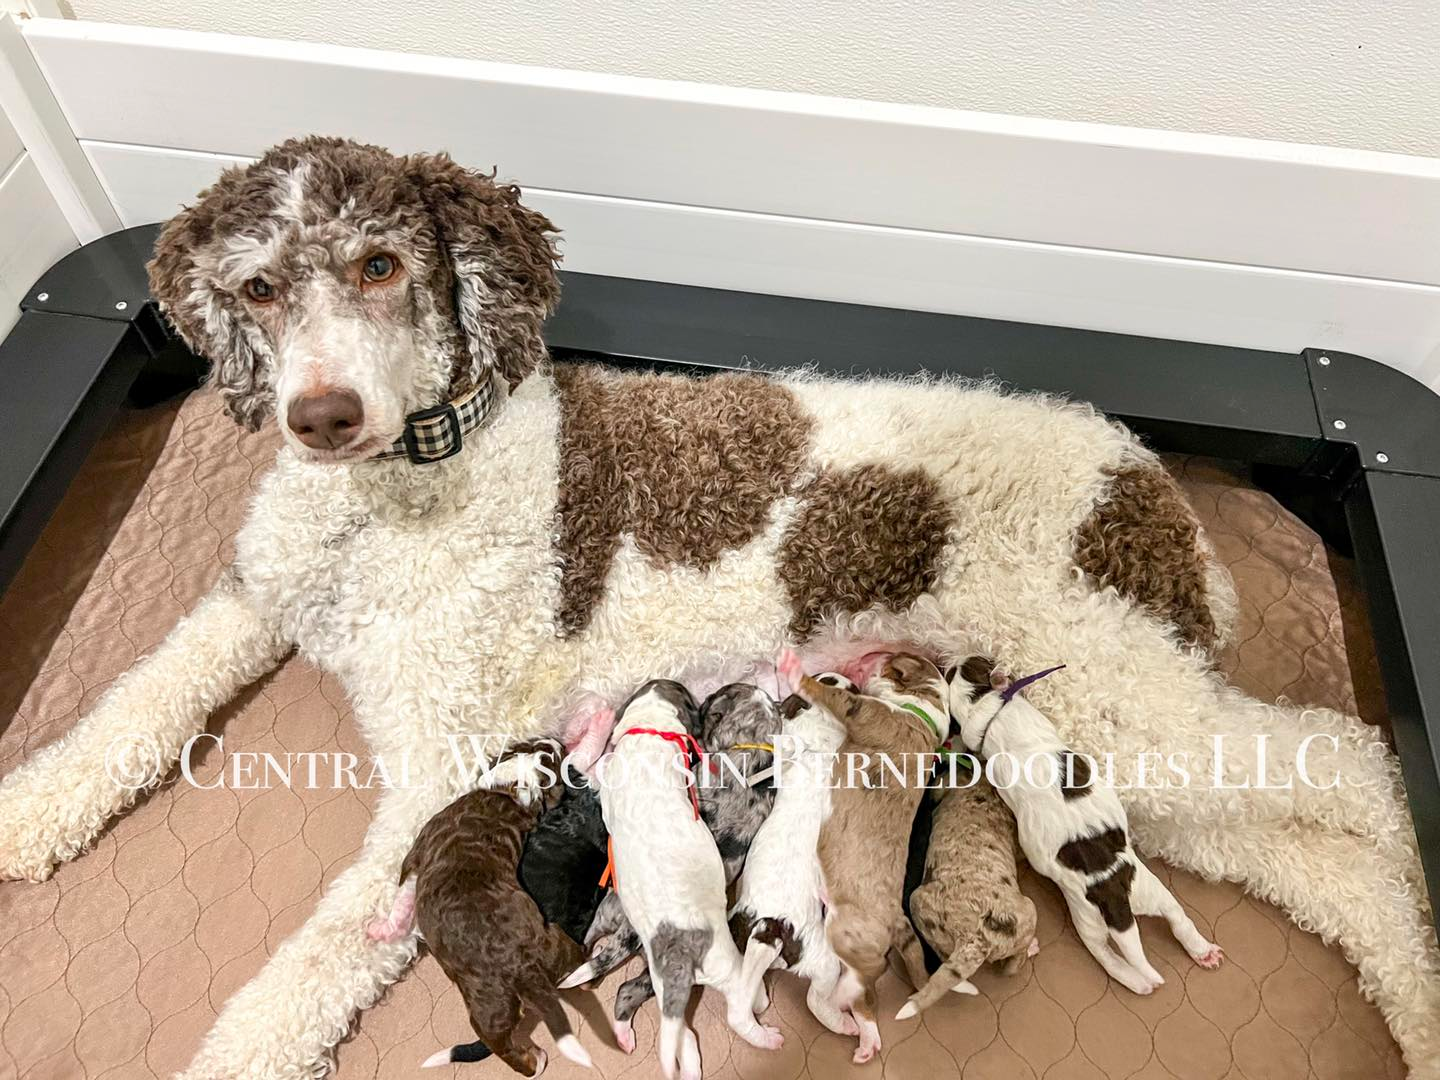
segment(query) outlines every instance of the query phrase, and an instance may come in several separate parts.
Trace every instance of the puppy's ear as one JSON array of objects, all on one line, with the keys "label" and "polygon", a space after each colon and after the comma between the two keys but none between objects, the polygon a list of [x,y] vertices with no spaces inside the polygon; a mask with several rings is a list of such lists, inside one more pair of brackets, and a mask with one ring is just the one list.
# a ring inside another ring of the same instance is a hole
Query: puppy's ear
[{"label": "puppy's ear", "polygon": [[470,383],[477,382],[493,369],[514,389],[546,356],[540,326],[559,300],[559,282],[556,270],[559,259],[552,238],[558,231],[546,217],[521,205],[519,188],[495,183],[493,177],[463,168],[444,155],[413,155],[407,163],[435,225],[437,243],[454,277],[456,318],[468,354]]},{"label": "puppy's ear", "polygon": [[[220,261],[224,254],[214,243],[216,222],[223,214],[228,233],[242,229],[253,186],[250,168],[232,168],[200,196],[198,202],[166,222],[157,240],[152,261],[148,265],[151,293],[188,348],[211,362],[210,378],[217,387],[231,418],[253,432],[274,412],[274,396],[269,377],[272,361],[270,346],[243,308],[243,301],[219,285]],[[253,216],[259,217],[266,211],[262,200],[254,202]]]}]

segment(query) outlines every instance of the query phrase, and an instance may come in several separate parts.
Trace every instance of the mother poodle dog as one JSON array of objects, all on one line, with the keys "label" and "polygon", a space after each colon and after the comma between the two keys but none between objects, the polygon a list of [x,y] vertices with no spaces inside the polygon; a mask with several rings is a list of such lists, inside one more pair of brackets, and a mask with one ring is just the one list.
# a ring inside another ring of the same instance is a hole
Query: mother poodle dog
[{"label": "mother poodle dog", "polygon": [[[1394,758],[1371,728],[1332,711],[1263,705],[1226,685],[1209,663],[1235,621],[1234,591],[1173,482],[1136,438],[1083,405],[946,380],[837,382],[804,375],[725,374],[702,380],[549,364],[540,328],[559,298],[552,224],[520,203],[518,191],[436,155],[403,156],[337,139],[288,141],[251,166],[230,170],[163,229],[151,268],[153,292],[185,341],[213,362],[213,378],[233,419],[253,430],[275,415],[285,441],[238,538],[233,570],[63,738],[39,751],[0,785],[0,875],[39,880],[82,851],[138,793],[110,779],[117,752],[168,768],[214,710],[295,648],[342,680],[372,751],[409,759],[427,784],[385,793],[358,859],[330,886],[312,917],[226,1005],[186,1076],[307,1078],[322,1070],[352,1022],[414,958],[415,940],[377,947],[363,929],[393,898],[397,868],[422,824],[463,789],[446,736],[479,732],[523,738],[551,732],[654,675],[727,679],[790,643],[824,667],[887,642],[918,642],[941,657],[983,652],[1014,672],[1068,663],[1031,693],[1077,751],[1116,754],[1116,783],[1134,782],[1140,754],[1188,754],[1192,784],[1126,792],[1134,839],[1146,853],[1212,878],[1234,878],[1344,949],[1382,1009],[1415,1075],[1434,1075],[1440,1058],[1440,974],[1411,825]],[[1265,734],[1272,775],[1307,746],[1311,785],[1258,789],[1257,736]]]}]

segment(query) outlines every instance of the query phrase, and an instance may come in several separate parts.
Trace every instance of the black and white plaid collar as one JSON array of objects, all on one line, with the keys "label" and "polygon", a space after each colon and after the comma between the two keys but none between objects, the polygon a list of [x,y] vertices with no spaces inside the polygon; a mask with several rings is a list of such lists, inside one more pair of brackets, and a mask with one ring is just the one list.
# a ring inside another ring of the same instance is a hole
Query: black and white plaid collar
[{"label": "black and white plaid collar", "polygon": [[459,452],[463,445],[464,437],[480,427],[493,411],[495,399],[494,380],[491,376],[460,397],[432,408],[413,413],[406,417],[404,434],[389,449],[375,456],[372,461],[407,457],[412,463],[423,464],[443,460]]}]

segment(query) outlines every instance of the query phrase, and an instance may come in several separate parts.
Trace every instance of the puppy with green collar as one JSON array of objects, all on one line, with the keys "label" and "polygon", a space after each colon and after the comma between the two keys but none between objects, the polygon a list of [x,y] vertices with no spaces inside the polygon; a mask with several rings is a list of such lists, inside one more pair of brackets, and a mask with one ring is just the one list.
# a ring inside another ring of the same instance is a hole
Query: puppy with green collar
[{"label": "puppy with green collar", "polygon": [[788,651],[779,658],[779,671],[805,700],[826,709],[846,727],[832,778],[832,811],[820,833],[818,848],[827,906],[825,934],[844,967],[836,1000],[850,1011],[859,1029],[859,1043],[852,1060],[859,1065],[871,1060],[882,1046],[876,1018],[876,982],[885,969],[891,948],[899,952],[912,985],[919,987],[927,982],[923,950],[902,905],[908,839],[916,811],[949,724],[948,689],[941,671],[926,658],[904,652],[891,655],[865,683],[862,694],[824,684],[802,673],[798,657]]}]

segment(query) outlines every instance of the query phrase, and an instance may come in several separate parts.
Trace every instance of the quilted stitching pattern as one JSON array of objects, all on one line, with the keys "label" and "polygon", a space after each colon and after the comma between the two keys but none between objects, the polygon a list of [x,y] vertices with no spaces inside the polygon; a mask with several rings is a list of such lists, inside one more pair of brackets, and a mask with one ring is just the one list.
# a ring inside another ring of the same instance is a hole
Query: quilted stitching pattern
[{"label": "quilted stitching pattern", "polygon": [[[314,788],[205,789],[172,780],[106,833],[93,850],[42,885],[0,884],[0,1077],[125,1080],[166,1075],[186,1062],[226,998],[310,912],[318,894],[359,848],[375,793],[333,783],[323,773]],[[1145,1000],[1110,986],[1072,933],[1055,889],[1031,878],[1043,948],[1034,965],[1012,979],[982,973],[980,998],[950,997],[915,1022],[883,1021],[884,1064],[853,1068],[848,1042],[823,1031],[807,1012],[797,980],[775,976],[771,1017],[788,1036],[784,1050],[768,1055],[731,1040],[713,994],[700,998],[695,1016],[709,1077],[728,1080],[934,1075],[1059,1080],[1104,1077],[1274,1080],[1402,1077],[1400,1058],[1377,1011],[1358,997],[1352,968],[1336,953],[1229,884],[1212,884],[1156,865],[1206,934],[1224,945],[1230,961],[1216,974],[1197,970],[1158,925],[1147,932],[1148,953],[1169,981]],[[58,734],[204,594],[225,561],[253,483],[274,455],[274,435],[247,436],[223,418],[212,395],[198,394],[164,408],[123,416],[95,451],[0,609],[7,659],[0,681],[0,718],[14,715],[0,740],[0,772]],[[1373,653],[1348,564],[1328,559],[1318,539],[1227,465],[1193,458],[1170,461],[1238,582],[1243,607],[1238,644],[1223,658],[1226,671],[1252,694],[1327,704],[1383,720]],[[293,658],[215,719],[230,750],[364,752],[338,685]],[[342,1080],[408,1075],[434,1048],[471,1038],[457,994],[427,957],[366,1016],[337,1056]],[[605,1013],[619,979],[612,976],[599,995],[572,994],[569,1005],[604,1079],[654,1076],[655,1009],[642,1010],[635,1023],[641,1049],[628,1058],[611,1045]],[[891,1017],[905,996],[893,973],[882,983],[882,1014]],[[214,783],[226,764],[213,751],[198,762],[197,781]],[[509,1075],[493,1061],[453,1071],[458,1078]],[[581,1071],[552,1054],[550,1073],[562,1080]]]}]

